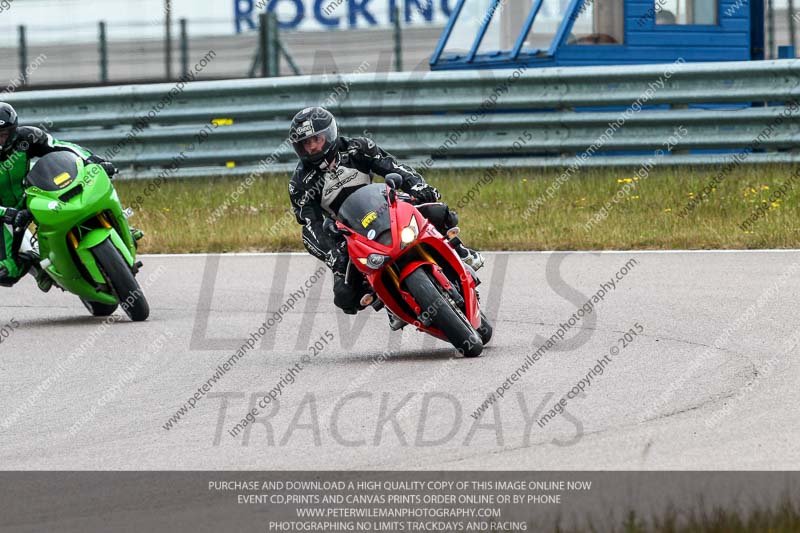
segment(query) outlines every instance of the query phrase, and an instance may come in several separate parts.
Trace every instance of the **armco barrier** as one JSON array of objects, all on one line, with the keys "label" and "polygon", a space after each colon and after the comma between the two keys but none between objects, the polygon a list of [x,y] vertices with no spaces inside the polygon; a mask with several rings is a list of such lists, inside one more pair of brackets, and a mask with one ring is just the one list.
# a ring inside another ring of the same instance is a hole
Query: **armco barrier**
[{"label": "armco barrier", "polygon": [[[418,163],[436,155],[434,168],[486,167],[500,160],[512,167],[570,165],[576,155],[595,145],[584,165],[639,165],[643,155],[658,150],[679,126],[687,130],[674,154],[660,159],[659,164],[713,163],[726,161],[726,155],[699,154],[697,150],[736,151],[749,148],[758,137],[757,152],[746,159],[750,163],[800,161],[796,149],[800,140],[800,64],[797,59],[775,61],[506,70],[309,76],[67,90],[22,92],[5,96],[18,109],[24,124],[52,123],[51,131],[60,138],[77,142],[112,159],[127,177],[150,177],[178,161],[179,168],[169,176],[249,174],[259,161],[274,155],[266,171],[286,172],[293,166],[291,150],[285,143],[290,116],[303,107],[324,104],[338,116],[343,135],[371,135],[393,154]],[[533,140],[514,144],[522,136]],[[504,158],[513,148],[514,158]]]}]

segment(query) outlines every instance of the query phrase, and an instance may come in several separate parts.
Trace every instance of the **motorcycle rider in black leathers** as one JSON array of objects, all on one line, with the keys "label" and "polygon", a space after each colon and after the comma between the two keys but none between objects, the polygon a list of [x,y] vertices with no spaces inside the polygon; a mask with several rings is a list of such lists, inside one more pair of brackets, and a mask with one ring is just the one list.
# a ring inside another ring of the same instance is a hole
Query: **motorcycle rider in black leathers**
[{"label": "motorcycle rider in black leathers", "polygon": [[[457,225],[457,214],[439,201],[440,193],[410,167],[399,163],[370,139],[365,137],[350,138],[339,136],[336,121],[330,112],[320,107],[309,107],[297,113],[293,119],[290,130],[290,140],[300,160],[289,184],[289,194],[293,211],[298,223],[302,225],[302,241],[308,252],[326,263],[334,274],[334,304],[348,314],[354,314],[362,308],[360,301],[365,292],[361,284],[345,284],[345,271],[348,259],[344,239],[337,239],[323,230],[324,219],[336,214],[345,199],[357,189],[372,182],[373,173],[383,177],[393,172],[404,178],[400,189],[417,199],[417,207],[443,235],[451,228]],[[484,260],[481,254],[466,247],[456,238],[456,249],[464,262],[476,270],[482,266]],[[406,324],[390,314],[392,330]]]}]

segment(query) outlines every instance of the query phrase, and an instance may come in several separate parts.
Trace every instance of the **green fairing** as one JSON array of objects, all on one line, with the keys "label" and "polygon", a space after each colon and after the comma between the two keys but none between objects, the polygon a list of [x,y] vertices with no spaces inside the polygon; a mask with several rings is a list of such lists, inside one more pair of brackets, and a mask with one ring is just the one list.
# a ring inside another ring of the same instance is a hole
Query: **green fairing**
[{"label": "green fairing", "polygon": [[[119,303],[107,285],[90,249],[109,238],[124,258],[127,264],[132,267],[135,261],[136,248],[116,192],[104,170],[97,164],[86,164],[77,157],[70,157],[77,167],[58,169],[54,176],[47,176],[55,184],[47,188],[56,188],[61,170],[75,174],[74,180],[61,183],[64,188],[52,191],[32,186],[27,189],[27,205],[38,227],[39,253],[47,272],[59,286],[87,300],[110,304]],[[105,212],[112,227],[107,229],[100,223],[97,213]],[[78,241],[78,245],[72,252],[73,244],[68,235],[71,231]],[[71,191],[79,187],[83,190],[69,198]],[[43,157],[41,163],[56,153]]]},{"label": "green fairing", "polygon": [[[17,150],[8,155],[4,160],[0,161],[0,206],[18,208],[22,207],[24,203],[24,180],[31,167],[31,159],[25,151]],[[52,146],[66,148],[78,153],[85,159],[90,157],[92,153],[73,143],[53,139]]]}]

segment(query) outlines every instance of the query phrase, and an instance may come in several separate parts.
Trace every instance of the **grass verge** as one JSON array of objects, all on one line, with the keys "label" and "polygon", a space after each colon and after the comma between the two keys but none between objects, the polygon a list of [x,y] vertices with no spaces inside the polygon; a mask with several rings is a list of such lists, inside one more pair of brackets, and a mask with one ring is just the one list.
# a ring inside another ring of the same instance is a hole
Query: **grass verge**
[{"label": "grass verge", "polygon": [[551,531],[555,533],[594,533],[602,531],[612,533],[795,533],[800,531],[800,505],[787,497],[773,505],[760,505],[747,512],[743,512],[734,508],[714,507],[707,510],[699,505],[691,509],[681,510],[670,507],[660,515],[645,518],[631,511],[621,523],[607,524],[593,524],[587,528],[565,528],[558,525],[552,528],[537,528],[533,525],[532,531]]},{"label": "grass verge", "polygon": [[[741,166],[720,177],[721,167],[655,168],[647,174],[630,168],[585,169],[558,185],[561,170],[444,171],[428,173],[425,178],[442,192],[444,201],[458,212],[465,242],[482,250],[724,249],[797,248],[800,244],[800,211],[797,200],[800,183],[800,170],[787,165]],[[169,180],[157,185],[151,181],[116,181],[116,185],[124,205],[141,203],[130,223],[146,231],[140,251],[153,253],[259,251],[301,251],[300,227],[288,213],[287,175],[262,176],[246,187],[243,179],[222,178]],[[697,206],[688,211],[691,202]]]}]

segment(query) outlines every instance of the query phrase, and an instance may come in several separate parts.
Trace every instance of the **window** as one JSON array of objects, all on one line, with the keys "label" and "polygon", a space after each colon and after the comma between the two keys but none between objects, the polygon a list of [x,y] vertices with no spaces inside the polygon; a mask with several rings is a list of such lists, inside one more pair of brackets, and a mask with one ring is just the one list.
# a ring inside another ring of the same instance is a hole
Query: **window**
[{"label": "window", "polygon": [[571,32],[567,40],[567,44],[622,44],[624,40],[624,8],[622,0],[605,1],[591,0],[584,0],[583,7],[578,10],[575,15],[576,19]]},{"label": "window", "polygon": [[654,11],[655,9],[655,21],[657,25],[717,25],[718,0],[655,0]]},{"label": "window", "polygon": [[464,8],[460,13],[449,35],[444,49],[444,53],[451,53],[464,54],[470,51],[477,33],[482,24],[487,17],[492,17],[493,14],[488,14],[489,9],[493,4],[492,0],[466,0]]},{"label": "window", "polygon": [[546,50],[550,47],[554,37],[565,16],[569,2],[564,2],[560,0],[543,0],[540,9],[535,18],[529,30],[523,43],[523,49]]},{"label": "window", "polygon": [[479,53],[489,52],[497,50],[511,50],[514,46],[518,36],[522,30],[527,16],[532,6],[531,1],[523,1],[501,0],[493,14],[485,35],[478,50]]},{"label": "window", "polygon": [[[454,21],[451,29],[446,35],[442,53],[470,57],[474,53],[480,55],[512,52],[513,57],[520,53],[547,55],[556,48],[555,38],[564,27],[573,26],[565,41],[569,44],[622,44],[624,39],[624,0],[584,0],[582,6],[572,9],[573,0],[466,0]],[[481,28],[485,26],[485,32],[481,35]],[[661,3],[666,0],[654,0]]]}]

